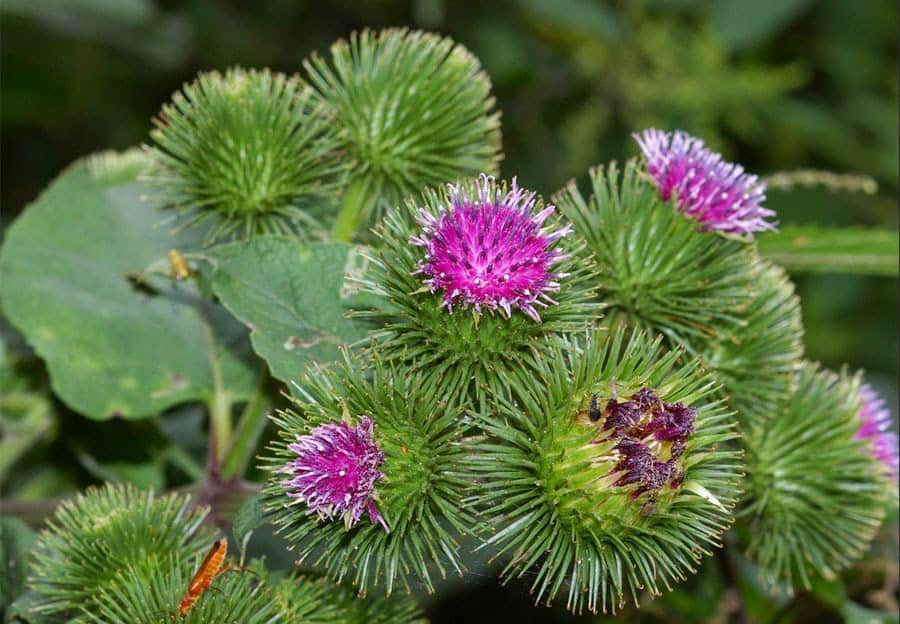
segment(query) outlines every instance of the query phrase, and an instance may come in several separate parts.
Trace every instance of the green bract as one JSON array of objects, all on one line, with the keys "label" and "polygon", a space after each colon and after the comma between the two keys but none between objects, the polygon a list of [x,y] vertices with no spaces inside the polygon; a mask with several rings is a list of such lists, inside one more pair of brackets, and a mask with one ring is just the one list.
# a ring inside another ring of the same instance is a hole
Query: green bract
[{"label": "green bract", "polygon": [[207,243],[230,238],[247,238],[270,232],[307,238],[321,228],[316,216],[333,194],[340,168],[337,159],[338,138],[333,119],[298,78],[271,72],[233,68],[223,75],[215,71],[201,75],[174,95],[171,103],[164,105],[151,134],[156,146],[152,151],[159,168],[149,178],[163,193],[163,199],[181,213],[184,227],[211,221],[206,237]]},{"label": "green bract", "polygon": [[493,111],[490,80],[475,57],[463,47],[439,35],[403,29],[389,29],[376,33],[366,30],[331,46],[331,63],[314,54],[304,65],[310,83],[343,132],[341,146],[350,162],[352,185],[348,190],[344,210],[335,229],[335,237],[347,240],[360,224],[401,203],[404,198],[424,188],[480,173],[496,174],[501,154],[499,113]]},{"label": "green bract", "polygon": [[[115,593],[129,575],[136,575],[144,586],[153,579],[162,578],[162,572],[206,552],[213,540],[212,535],[200,527],[206,512],[191,508],[187,497],[172,495],[160,497],[133,487],[108,484],[101,488],[93,488],[62,504],[38,538],[34,551],[30,587],[37,595],[34,611],[40,614],[67,615],[72,622],[90,621],[86,614],[93,614],[105,591]],[[180,596],[168,608],[176,610]]]},{"label": "green bract", "polygon": [[795,371],[800,365],[803,352],[803,330],[799,298],[794,293],[794,286],[781,268],[763,260],[758,266],[754,281],[756,291],[748,307],[742,310],[736,323],[719,323],[714,325],[716,333],[713,337],[695,342],[693,346],[716,375],[728,396],[729,404],[736,412],[742,424],[761,421],[769,418],[779,403],[789,395],[796,380]]},{"label": "green bract", "polygon": [[744,515],[748,524],[748,555],[761,564],[764,577],[772,585],[783,581],[809,590],[814,574],[830,579],[862,554],[883,520],[889,492],[896,489],[896,482],[887,483],[881,463],[866,454],[865,443],[853,439],[862,424],[857,418],[860,408],[859,379],[836,375],[811,363],[804,363],[796,374],[796,389],[764,422],[760,422],[746,437],[748,479]]},{"label": "green bract", "polygon": [[[663,351],[660,338],[652,342],[640,331],[626,341],[624,329],[607,338],[599,331],[589,335],[585,343],[567,342],[563,350],[537,358],[536,375],[516,381],[511,399],[499,401],[495,412],[481,415],[480,424],[489,436],[471,461],[482,480],[472,496],[494,532],[486,541],[510,559],[502,573],[505,578],[535,573],[532,589],[538,601],[548,601],[565,591],[569,610],[616,611],[630,595],[636,604],[641,590],[656,595],[693,572],[701,558],[720,546],[720,536],[730,523],[740,475],[739,455],[725,444],[736,436],[729,413],[721,400],[715,400],[716,382],[694,362],[678,367],[680,353]],[[682,402],[697,409],[696,429],[688,438],[678,465],[684,480],[665,485],[653,495],[632,496],[634,487],[614,485],[623,473],[613,470],[621,456],[607,430],[602,429],[604,421],[591,422],[588,413],[594,395],[600,407],[611,399],[613,384],[620,401],[644,388],[654,389],[663,402]]]},{"label": "green bract", "polygon": [[[440,384],[442,396],[475,399],[483,404],[490,395],[502,393],[513,376],[527,374],[536,352],[556,348],[555,338],[568,332],[581,331],[601,319],[603,306],[591,301],[592,266],[575,259],[582,244],[569,235],[552,244],[565,253],[552,267],[559,276],[560,291],[551,293],[556,303],[540,308],[540,323],[514,308],[508,318],[501,310],[483,309],[481,313],[466,305],[459,306],[451,313],[442,303],[442,292],[430,292],[417,270],[426,253],[421,247],[411,244],[410,239],[422,233],[421,225],[414,219],[420,207],[437,216],[452,201],[453,189],[446,188],[424,192],[420,203],[409,200],[405,207],[390,212],[374,232],[384,246],[373,254],[370,271],[362,285],[365,290],[381,298],[386,303],[379,311],[358,313],[372,320],[376,329],[370,333],[371,341],[385,358],[405,364],[422,373],[430,384]],[[475,180],[460,183],[459,189],[470,197],[478,197]],[[562,223],[551,215],[545,223],[545,231],[559,230]],[[503,196],[508,188],[505,182],[491,183],[491,189]],[[538,213],[545,207],[539,198],[532,212]]]},{"label": "green bract", "polygon": [[308,575],[300,575],[283,580],[273,588],[274,604],[281,616],[280,624],[422,624],[426,621],[411,597],[394,595],[390,597],[373,595],[365,598],[358,598],[352,589],[344,585],[338,585],[324,578],[318,578]]},{"label": "green bract", "polygon": [[752,246],[743,241],[700,230],[697,222],[677,212],[673,204],[662,201],[656,188],[640,173],[637,160],[627,162],[621,175],[616,164],[591,170],[592,195],[586,200],[573,182],[554,198],[579,235],[589,243],[580,254],[583,262],[592,257],[598,268],[599,299],[610,306],[608,316],[611,324],[618,318],[630,326],[663,333],[674,347],[714,336],[723,323],[737,323],[743,310],[749,305],[756,288],[754,281],[757,261]]},{"label": "green bract", "polygon": [[[437,391],[435,385],[420,375],[375,361],[369,368],[348,358],[342,367],[316,370],[304,379],[299,389],[304,398],[293,399],[296,407],[279,413],[274,419],[280,438],[271,445],[266,463],[273,474],[265,488],[268,498],[266,508],[275,524],[297,551],[300,563],[310,557],[339,580],[348,578],[364,592],[382,583],[389,595],[397,584],[409,588],[410,581],[421,581],[430,592],[433,588],[431,576],[437,571],[443,577],[448,567],[461,574],[463,567],[454,535],[471,525],[471,519],[461,502],[467,482],[462,477],[465,448],[460,439],[466,424],[461,407]],[[340,519],[319,519],[301,499],[288,496],[284,481],[292,476],[284,470],[288,462],[298,456],[287,446],[319,425],[351,419],[354,425],[362,415],[374,420],[374,440],[384,455],[383,478],[377,481],[377,507],[391,531],[365,517],[349,530]]]}]

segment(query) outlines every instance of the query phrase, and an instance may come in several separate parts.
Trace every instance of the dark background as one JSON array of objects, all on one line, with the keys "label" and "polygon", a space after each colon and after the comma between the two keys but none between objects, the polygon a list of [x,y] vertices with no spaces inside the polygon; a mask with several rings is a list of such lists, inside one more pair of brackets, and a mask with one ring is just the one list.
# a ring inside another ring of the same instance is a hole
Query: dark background
[{"label": "dark background", "polygon": [[[0,7],[2,33],[0,115],[0,219],[4,228],[70,161],[96,150],[124,148],[146,142],[151,119],[175,89],[202,70],[238,65],[298,72],[303,58],[357,29],[404,25],[446,33],[475,53],[491,77],[502,117],[505,155],[501,174],[549,196],[571,178],[585,179],[588,166],[637,154],[629,133],[651,126],[689,131],[759,175],[805,167],[864,174],[878,182],[877,194],[802,189],[768,194],[782,222],[869,225],[897,229],[898,151],[898,8],[895,2],[832,0],[649,0],[630,2],[578,0],[506,0],[494,2],[427,0],[309,2],[301,1],[4,0]],[[897,413],[897,283],[896,279],[822,274],[794,276],[802,299],[808,356],[832,368],[863,368]],[[465,582],[463,590],[430,609],[435,621],[497,616],[502,621],[547,621],[553,611],[530,609],[525,589],[515,586],[498,593],[490,576]],[[699,602],[710,589],[702,574],[685,589]],[[59,491],[97,479],[86,472],[58,487]],[[90,429],[118,426],[91,422]]]}]

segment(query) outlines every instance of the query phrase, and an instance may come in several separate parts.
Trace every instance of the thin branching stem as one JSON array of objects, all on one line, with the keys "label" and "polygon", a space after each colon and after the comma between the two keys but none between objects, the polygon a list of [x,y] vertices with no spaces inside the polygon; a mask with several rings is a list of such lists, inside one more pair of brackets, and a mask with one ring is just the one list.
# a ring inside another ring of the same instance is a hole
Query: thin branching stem
[{"label": "thin branching stem", "polygon": [[231,445],[223,461],[221,472],[223,479],[243,476],[253,455],[260,437],[267,422],[265,417],[270,405],[267,392],[269,380],[268,372],[263,369],[253,398],[245,406],[232,440]]}]

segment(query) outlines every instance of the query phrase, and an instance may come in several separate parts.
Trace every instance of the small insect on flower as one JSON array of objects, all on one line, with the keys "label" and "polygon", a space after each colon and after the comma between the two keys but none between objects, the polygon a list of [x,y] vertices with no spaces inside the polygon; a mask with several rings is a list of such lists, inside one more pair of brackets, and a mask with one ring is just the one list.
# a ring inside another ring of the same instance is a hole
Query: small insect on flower
[{"label": "small insect on flower", "polygon": [[[603,416],[603,409],[601,408],[600,395],[595,393],[590,396],[588,404],[587,410],[579,409],[577,413],[577,418],[583,422],[583,417],[587,416],[589,423],[597,423]],[[617,394],[615,380],[613,377],[610,388],[612,401],[616,400]]]},{"label": "small insect on flower", "polygon": [[209,589],[213,580],[232,568],[227,564],[223,564],[227,551],[227,540],[220,539],[215,541],[201,564],[189,583],[187,591],[179,606],[179,615],[184,617],[203,593]]},{"label": "small insect on flower", "polygon": [[603,412],[599,394],[592,394],[588,400],[586,408],[584,405],[583,399],[580,407],[576,411],[576,422],[585,425],[592,425],[597,423],[603,416]]},{"label": "small insect on flower", "polygon": [[601,418],[602,414],[599,405],[599,398],[597,394],[593,394],[590,400],[588,411],[588,417],[591,422],[597,422]]},{"label": "small insect on flower", "polygon": [[170,276],[173,281],[183,281],[189,278],[193,272],[184,254],[180,251],[176,249],[168,249],[168,255],[170,266]]},{"label": "small insect on flower", "polygon": [[201,564],[189,583],[187,591],[179,606],[179,616],[185,616],[199,598],[210,588],[213,581],[223,574],[230,571],[243,572],[250,572],[241,566],[235,566],[224,561],[227,553],[227,539],[220,539],[215,541]]},{"label": "small insect on flower", "polygon": [[641,507],[639,512],[641,517],[649,517],[655,515],[657,512],[657,498],[655,493],[650,493],[648,498]]}]

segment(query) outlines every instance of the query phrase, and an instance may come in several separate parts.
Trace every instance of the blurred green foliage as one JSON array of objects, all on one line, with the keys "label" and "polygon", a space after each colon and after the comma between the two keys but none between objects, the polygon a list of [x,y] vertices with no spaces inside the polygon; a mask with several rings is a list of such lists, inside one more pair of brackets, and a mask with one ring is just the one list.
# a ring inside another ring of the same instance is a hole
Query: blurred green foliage
[{"label": "blurred green foliage", "polygon": [[[147,143],[152,118],[177,88],[201,71],[238,65],[296,72],[311,51],[325,52],[333,41],[363,27],[412,26],[447,34],[472,50],[490,76],[502,115],[504,159],[501,173],[549,196],[575,176],[584,185],[589,166],[638,153],[629,134],[649,126],[686,130],[759,175],[802,168],[866,174],[879,183],[875,194],[837,192],[821,188],[770,190],[768,204],[785,224],[858,225],[897,229],[898,156],[897,3],[836,0],[503,0],[492,2],[429,0],[310,1],[160,0],[6,0],[0,6],[2,85],[0,92],[0,225],[4,229],[67,164],[88,153]],[[203,457],[203,415],[195,406],[175,408],[154,422],[91,422],[74,416],[50,392],[40,362],[0,319],[1,366],[31,380],[24,385],[0,374],[0,391],[16,393],[16,414],[5,415],[4,431],[27,430],[16,471],[0,485],[0,494],[31,500],[63,494],[83,485],[111,478],[174,486],[199,478]],[[871,381],[897,414],[897,280],[890,277],[818,274],[794,276],[802,302],[808,356],[831,367],[867,368]],[[732,599],[719,586],[728,562],[710,561],[688,585],[640,612],[641,620],[724,621]],[[465,586],[466,600],[444,593],[429,612],[436,623],[475,607],[477,614],[531,621],[570,621],[555,610],[532,611],[521,587],[499,593]],[[842,592],[862,606],[897,612],[896,512],[872,555],[889,562],[869,568],[861,563]],[[827,600],[829,587],[797,600],[781,611],[745,581],[740,589],[746,606],[764,621],[860,621],[874,615],[851,602]]]}]

